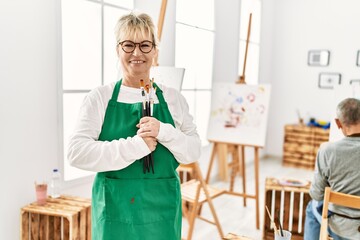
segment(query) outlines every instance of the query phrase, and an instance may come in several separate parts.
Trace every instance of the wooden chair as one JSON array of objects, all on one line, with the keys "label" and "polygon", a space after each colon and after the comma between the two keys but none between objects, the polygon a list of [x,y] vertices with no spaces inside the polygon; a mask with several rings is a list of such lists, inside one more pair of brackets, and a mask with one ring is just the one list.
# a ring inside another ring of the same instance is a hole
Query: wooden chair
[{"label": "wooden chair", "polygon": [[179,174],[181,184],[182,183],[189,181],[196,178],[194,168],[192,164],[184,165],[186,164],[180,164],[177,169],[177,170]]},{"label": "wooden chair", "polygon": [[[192,169],[192,174],[195,178],[189,181],[181,183],[181,189],[183,204],[183,212],[184,216],[188,219],[189,224],[189,228],[187,236],[187,240],[191,240],[194,229],[195,219],[198,218],[202,220],[215,225],[218,231],[221,238],[224,236],[212,201],[215,198],[225,193],[225,189],[218,189],[214,187],[207,185],[204,180],[199,166],[197,162],[185,166]],[[201,211],[198,211],[204,203],[208,203],[211,212],[213,217],[213,221],[200,216]],[[187,205],[184,204],[187,203]]]},{"label": "wooden chair", "polygon": [[332,191],[330,187],[326,187],[324,197],[322,216],[322,219],[320,233],[320,240],[325,240],[329,239],[328,236],[328,207],[329,203],[332,203],[336,205],[347,207],[360,209],[360,196],[356,196],[337,192]]}]

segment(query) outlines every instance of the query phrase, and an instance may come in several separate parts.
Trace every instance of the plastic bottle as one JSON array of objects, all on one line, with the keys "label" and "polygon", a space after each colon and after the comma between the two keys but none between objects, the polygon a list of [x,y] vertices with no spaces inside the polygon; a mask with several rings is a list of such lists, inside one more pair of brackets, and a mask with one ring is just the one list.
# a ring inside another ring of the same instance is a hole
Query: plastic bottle
[{"label": "plastic bottle", "polygon": [[53,198],[58,198],[60,197],[61,185],[61,174],[58,169],[53,169],[53,171],[50,184],[50,196]]}]

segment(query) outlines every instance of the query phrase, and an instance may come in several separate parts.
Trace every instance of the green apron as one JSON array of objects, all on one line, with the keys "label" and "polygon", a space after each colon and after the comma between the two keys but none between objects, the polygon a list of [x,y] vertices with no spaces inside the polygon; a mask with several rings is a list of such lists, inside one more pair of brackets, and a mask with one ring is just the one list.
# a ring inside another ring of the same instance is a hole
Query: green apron
[{"label": "green apron", "polygon": [[[179,176],[176,170],[178,163],[171,152],[162,145],[158,143],[153,155],[155,173],[143,173],[143,166],[142,161],[137,160],[126,168],[116,171],[101,172],[96,175],[92,191],[92,239],[97,240],[166,240],[177,240],[181,238],[181,201]],[[117,102],[118,95],[122,83],[121,79],[115,86],[112,97],[109,101],[101,131],[98,141],[111,141],[134,136],[138,130],[136,126],[142,116],[142,103],[129,104]],[[153,116],[161,122],[175,125],[159,86],[157,87],[156,94],[159,100],[159,104],[154,104]]]}]

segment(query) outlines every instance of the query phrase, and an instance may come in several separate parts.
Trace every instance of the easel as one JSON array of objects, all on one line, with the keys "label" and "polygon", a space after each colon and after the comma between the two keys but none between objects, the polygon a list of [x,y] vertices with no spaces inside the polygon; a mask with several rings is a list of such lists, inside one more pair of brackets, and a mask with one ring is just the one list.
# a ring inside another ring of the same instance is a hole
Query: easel
[{"label": "easel", "polygon": [[242,84],[246,84],[245,79],[246,62],[247,59],[248,47],[250,37],[251,27],[252,13],[250,13],[249,17],[249,21],[247,37],[245,53],[244,60],[243,70],[242,75],[241,75],[239,80],[236,82]]},{"label": "easel", "polygon": [[[259,229],[260,228],[259,197],[259,149],[263,147],[259,146],[253,145],[246,145],[234,143],[226,143],[220,142],[210,141],[213,145],[210,161],[206,177],[206,183],[210,182],[209,181],[211,172],[214,160],[216,155],[218,156],[219,162],[223,162],[226,170],[229,165],[231,168],[230,186],[226,193],[231,195],[243,197],[243,203],[245,207],[247,198],[255,199],[256,211],[256,228]],[[246,180],[245,147],[249,147],[254,148],[254,160],[255,194],[253,195],[247,194],[246,189]],[[243,177],[242,182],[243,192],[234,192],[234,185],[237,174]],[[227,160],[228,153],[231,153],[232,157],[232,160],[228,165]]]},{"label": "easel", "polygon": [[[162,0],[160,11],[158,22],[157,28],[158,28],[157,36],[159,41],[161,40],[162,32],[164,21],[166,11],[167,1],[168,0]],[[158,53],[154,60],[153,65],[154,66],[158,66]]]},{"label": "easel", "polygon": [[[232,167],[231,168],[230,188],[225,192],[231,195],[243,197],[243,202],[244,206],[246,206],[246,199],[248,198],[255,199],[256,209],[256,228],[260,230],[259,195],[259,149],[263,147],[260,146],[235,143],[228,143],[209,140],[213,145],[210,161],[206,178],[206,183],[210,182],[209,181],[210,175],[215,157],[217,154],[219,161],[219,169],[221,173],[225,179],[227,178],[228,166]],[[245,147],[250,147],[254,148],[254,162],[255,184],[255,195],[250,195],[246,193],[246,178],[245,155]],[[240,77],[237,83],[242,84],[246,84],[245,77],[246,62],[247,56],[248,46],[250,35],[252,13],[250,13],[245,55],[243,73]],[[242,185],[243,189],[242,193],[234,191],[234,186],[235,178],[238,173],[243,177]],[[230,152],[232,156],[232,160],[229,165],[227,161],[227,157]]]}]

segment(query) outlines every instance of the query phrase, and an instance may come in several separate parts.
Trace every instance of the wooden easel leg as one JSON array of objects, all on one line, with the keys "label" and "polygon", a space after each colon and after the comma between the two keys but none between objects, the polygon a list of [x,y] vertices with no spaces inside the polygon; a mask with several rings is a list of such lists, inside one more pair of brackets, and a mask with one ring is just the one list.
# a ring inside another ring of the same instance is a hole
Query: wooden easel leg
[{"label": "wooden easel leg", "polygon": [[229,177],[228,164],[228,144],[224,143],[218,143],[216,147],[217,149],[218,162],[219,172],[219,176],[220,180],[224,181],[228,181]]},{"label": "wooden easel leg", "polygon": [[209,164],[207,173],[205,181],[207,183],[209,183],[210,176],[212,168],[213,163],[215,158],[217,146],[216,145],[218,144],[214,143],[213,142],[212,154],[211,152],[210,162]]},{"label": "wooden easel leg", "polygon": [[243,179],[242,178],[243,192],[245,195],[243,199],[243,204],[244,206],[248,205],[246,203],[246,173],[245,156],[245,146],[240,146],[241,152],[240,154],[241,158],[241,172],[242,170],[241,174]]},{"label": "wooden easel leg", "polygon": [[191,240],[192,238],[193,231],[194,229],[195,221],[196,215],[197,217],[198,202],[200,194],[200,187],[201,189],[200,183],[197,188],[195,201],[191,209],[192,209],[191,212],[189,220],[189,228],[187,238],[187,240]]},{"label": "wooden easel leg", "polygon": [[254,155],[255,173],[255,192],[256,210],[256,228],[259,229],[260,229],[259,212],[259,148],[257,147],[255,147],[254,151]]},{"label": "wooden easel leg", "polygon": [[230,192],[234,191],[234,185],[237,173],[238,173],[239,167],[239,156],[237,151],[237,147],[236,146],[233,150],[232,148],[232,161],[230,165],[231,167],[231,171],[230,186],[229,190]]}]

